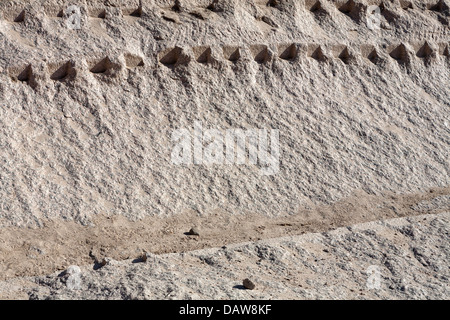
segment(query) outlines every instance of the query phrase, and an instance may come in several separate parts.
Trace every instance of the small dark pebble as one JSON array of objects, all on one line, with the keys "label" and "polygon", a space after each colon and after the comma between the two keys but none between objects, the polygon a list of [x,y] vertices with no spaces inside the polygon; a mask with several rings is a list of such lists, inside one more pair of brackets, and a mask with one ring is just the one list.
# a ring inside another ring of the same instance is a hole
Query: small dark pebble
[{"label": "small dark pebble", "polygon": [[198,236],[200,235],[198,229],[194,227],[193,228],[192,227],[188,233],[189,235],[193,235]]},{"label": "small dark pebble", "polygon": [[145,252],[141,254],[138,259],[142,262],[146,262],[148,257],[147,258],[147,253]]},{"label": "small dark pebble", "polygon": [[243,281],[243,286],[247,289],[251,290],[255,289],[255,285],[251,280],[247,279],[246,279],[244,280]]}]

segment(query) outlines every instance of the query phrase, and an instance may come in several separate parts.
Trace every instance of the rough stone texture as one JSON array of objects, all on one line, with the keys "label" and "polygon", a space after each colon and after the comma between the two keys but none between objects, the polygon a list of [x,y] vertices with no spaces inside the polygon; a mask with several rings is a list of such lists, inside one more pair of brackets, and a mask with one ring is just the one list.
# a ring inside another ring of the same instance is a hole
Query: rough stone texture
[{"label": "rough stone texture", "polygon": [[[315,1],[280,1],[274,8],[263,1],[220,0],[207,10],[212,1],[182,1],[176,11],[172,1],[78,1],[81,15],[80,30],[70,30],[66,24],[70,17],[66,1],[0,1],[0,226],[42,226],[45,220],[57,218],[91,224],[93,214],[120,214],[134,220],[153,215],[169,216],[193,211],[201,215],[258,213],[271,216],[295,213],[313,203],[331,203],[358,190],[377,195],[382,191],[413,192],[449,185],[449,53],[449,0],[436,7],[433,1],[410,1],[412,8],[399,1],[371,1],[381,5],[381,30],[369,30],[366,22],[368,2],[357,1],[350,8],[341,1],[321,1],[318,8]],[[262,176],[257,165],[175,165],[171,163],[172,131],[181,128],[193,129],[194,121],[202,121],[205,129],[251,128],[280,129],[280,172],[272,176]]]},{"label": "rough stone texture", "polygon": [[[316,206],[293,215],[276,217],[262,216],[258,214],[201,216],[195,213],[186,214],[169,217],[150,217],[137,221],[131,221],[120,215],[111,217],[97,216],[93,219],[93,226],[84,226],[75,222],[67,222],[59,220],[47,221],[43,227],[33,229],[18,227],[3,228],[0,232],[0,281],[16,277],[43,275],[65,270],[69,265],[85,265],[93,263],[96,268],[102,266],[102,261],[106,257],[116,260],[136,259],[141,261],[143,253],[159,254],[191,251],[257,240],[324,232],[338,228],[372,221],[428,214],[438,214],[450,211],[450,201],[445,201],[450,193],[450,188],[436,188],[424,193],[402,195],[387,193],[382,196],[368,195],[361,192],[333,204]],[[191,236],[186,231],[188,226],[200,226],[201,236]]]},{"label": "rough stone texture", "polygon": [[[146,263],[135,263],[131,260],[119,262],[94,271],[91,266],[83,267],[79,289],[70,290],[64,283],[64,278],[58,273],[47,276],[12,280],[0,283],[0,297],[10,296],[35,299],[450,299],[449,279],[450,275],[448,262],[450,258],[449,240],[450,212],[435,215],[426,215],[361,224],[324,233],[315,233],[232,245],[221,248],[209,249],[183,253],[160,255],[149,255]],[[367,285],[372,275],[370,269],[378,268],[380,276],[379,289],[370,289]],[[254,290],[244,290],[241,281],[249,275],[259,284]]]}]

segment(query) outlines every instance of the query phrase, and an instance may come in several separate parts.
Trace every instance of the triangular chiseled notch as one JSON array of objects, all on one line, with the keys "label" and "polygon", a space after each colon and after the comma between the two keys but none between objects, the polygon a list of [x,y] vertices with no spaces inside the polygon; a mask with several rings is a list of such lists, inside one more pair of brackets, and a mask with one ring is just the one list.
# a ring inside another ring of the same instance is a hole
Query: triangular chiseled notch
[{"label": "triangular chiseled notch", "polygon": [[423,46],[417,51],[416,55],[420,58],[427,58],[431,56],[433,52],[433,50],[428,43],[429,42],[425,42]]},{"label": "triangular chiseled notch", "polygon": [[345,64],[349,64],[350,62],[351,56],[347,47],[345,47],[339,55],[338,58],[344,62]]},{"label": "triangular chiseled notch", "polygon": [[404,44],[401,44],[398,46],[390,52],[390,56],[399,62],[404,63],[408,61],[408,57],[406,48]]},{"label": "triangular chiseled notch", "polygon": [[321,46],[317,47],[311,55],[312,58],[318,61],[322,62],[326,61],[326,57],[321,47],[319,47]]}]

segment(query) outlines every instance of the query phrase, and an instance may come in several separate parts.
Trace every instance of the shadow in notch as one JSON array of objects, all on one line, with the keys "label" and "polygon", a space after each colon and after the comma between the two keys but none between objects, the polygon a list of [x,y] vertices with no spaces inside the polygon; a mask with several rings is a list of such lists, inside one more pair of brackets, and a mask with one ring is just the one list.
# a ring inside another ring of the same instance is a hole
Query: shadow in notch
[{"label": "shadow in notch", "polygon": [[356,6],[354,1],[352,0],[347,1],[344,5],[340,6],[338,10],[343,13],[348,15],[354,10]]},{"label": "shadow in notch", "polygon": [[32,76],[32,69],[31,65],[28,65],[22,72],[21,71],[17,77],[17,80],[24,82],[27,82],[31,80]]},{"label": "shadow in notch", "polygon": [[255,60],[258,64],[262,64],[268,61],[269,57],[268,49],[267,46],[263,45],[253,45],[255,46],[251,46],[251,50],[254,57],[254,62]]},{"label": "shadow in notch", "polygon": [[143,67],[144,66],[144,62],[142,58],[136,55],[135,55],[128,53],[124,55],[126,63],[127,68],[128,68],[132,69],[138,67]]},{"label": "shadow in notch", "polygon": [[313,1],[313,3],[307,1],[306,4],[308,8],[309,6],[309,11],[313,13],[317,13],[321,11],[324,12],[326,12],[325,11],[320,1]]},{"label": "shadow in notch", "polygon": [[107,57],[95,64],[94,65],[90,70],[91,73],[98,74],[104,73],[107,71],[111,68],[111,62],[109,58]]},{"label": "shadow in notch", "polygon": [[320,62],[325,62],[327,59],[321,47],[319,46],[318,46],[311,55],[311,59],[312,58]]},{"label": "shadow in notch", "polygon": [[367,57],[373,64],[377,64],[381,62],[382,61],[381,58],[378,53],[376,49],[374,48],[369,54]]},{"label": "shadow in notch", "polygon": [[407,63],[408,61],[408,56],[406,48],[404,44],[400,44],[400,45],[390,52],[390,56],[398,62],[401,63]]},{"label": "shadow in notch", "polygon": [[241,56],[239,47],[226,46],[224,47],[223,48],[223,52],[225,59],[232,62],[236,62],[239,60]]},{"label": "shadow in notch", "polygon": [[416,55],[420,58],[427,58],[431,56],[433,52],[432,48],[430,46],[426,41],[423,46],[417,51]]},{"label": "shadow in notch", "polygon": [[172,67],[176,65],[180,57],[182,50],[181,48],[177,47],[176,47],[172,49],[169,49],[164,53],[160,59],[160,62],[164,65],[168,67]]},{"label": "shadow in notch", "polygon": [[194,53],[196,57],[196,61],[200,63],[208,63],[211,61],[211,57],[212,51],[210,47],[196,47],[198,48],[194,48]]},{"label": "shadow in notch", "polygon": [[97,18],[104,19],[106,18],[106,10],[102,10],[97,14]]},{"label": "shadow in notch", "polygon": [[284,60],[294,60],[297,56],[297,49],[295,45],[296,44],[292,44],[286,48],[284,48],[280,47],[280,49],[281,53],[279,57]]},{"label": "shadow in notch", "polygon": [[23,11],[20,13],[19,14],[16,18],[15,17],[13,21],[18,23],[23,22],[24,22],[25,18],[25,11]]},{"label": "shadow in notch", "polygon": [[429,9],[429,10],[437,12],[446,13],[444,14],[448,15],[449,8],[444,1],[445,0],[440,0],[435,4],[430,6]]},{"label": "shadow in notch", "polygon": [[131,11],[130,16],[135,17],[142,17],[142,8],[140,7],[138,8],[132,12]]},{"label": "shadow in notch", "polygon": [[67,62],[58,68],[54,71],[52,73],[50,76],[51,80],[57,80],[61,81],[69,77],[70,76],[74,76],[75,74],[76,73],[72,63],[71,62]]},{"label": "shadow in notch", "polygon": [[339,54],[338,58],[345,64],[349,64],[350,62],[351,57],[347,47],[342,50],[343,51]]},{"label": "shadow in notch", "polygon": [[444,49],[443,54],[443,55],[447,57],[448,59],[450,56],[449,47],[448,46]]},{"label": "shadow in notch", "polygon": [[412,3],[409,1],[403,1],[401,0],[400,3],[400,4],[402,8],[402,9],[406,10],[413,9]]}]

